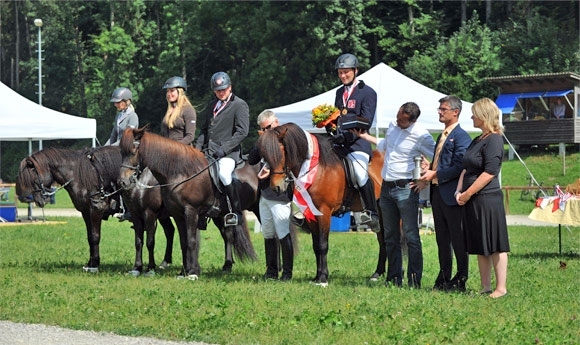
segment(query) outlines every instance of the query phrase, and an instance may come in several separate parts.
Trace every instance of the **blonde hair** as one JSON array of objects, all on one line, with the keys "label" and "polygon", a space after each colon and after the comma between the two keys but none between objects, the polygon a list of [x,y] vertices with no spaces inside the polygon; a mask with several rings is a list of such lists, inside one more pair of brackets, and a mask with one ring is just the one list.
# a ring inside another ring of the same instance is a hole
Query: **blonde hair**
[{"label": "blonde hair", "polygon": [[167,125],[168,128],[172,129],[174,126],[175,120],[182,112],[184,106],[189,105],[193,107],[187,97],[183,88],[177,88],[178,92],[178,98],[174,107],[172,102],[168,101],[168,105],[166,113],[162,121]]},{"label": "blonde hair", "polygon": [[473,116],[483,121],[483,127],[488,130],[495,133],[503,134],[503,129],[500,123],[501,110],[497,106],[491,99],[487,98],[483,98],[473,103],[472,110]]}]

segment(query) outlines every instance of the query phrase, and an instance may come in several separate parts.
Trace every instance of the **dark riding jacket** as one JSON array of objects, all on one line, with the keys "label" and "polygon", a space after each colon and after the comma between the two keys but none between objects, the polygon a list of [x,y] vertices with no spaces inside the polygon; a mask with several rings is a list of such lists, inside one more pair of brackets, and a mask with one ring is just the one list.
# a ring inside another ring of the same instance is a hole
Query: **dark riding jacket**
[{"label": "dark riding jacket", "polygon": [[238,161],[241,155],[241,142],[247,137],[249,130],[249,108],[246,102],[232,93],[230,100],[218,114],[214,117],[214,109],[218,101],[217,97],[210,102],[207,106],[202,119],[201,131],[196,141],[196,148],[205,152],[209,155],[213,155],[215,151],[221,149],[225,152],[226,156]]},{"label": "dark riding jacket", "polygon": [[342,112],[337,121],[337,133],[342,134],[345,138],[345,145],[350,152],[359,151],[366,152],[370,157],[372,154],[372,148],[370,142],[360,139],[349,131],[341,129],[341,124],[345,122],[355,120],[357,116],[365,118],[372,124],[375,116],[377,103],[377,94],[371,87],[366,85],[363,81],[359,81],[349,98],[345,106],[343,102],[344,85],[336,91],[335,106]]}]

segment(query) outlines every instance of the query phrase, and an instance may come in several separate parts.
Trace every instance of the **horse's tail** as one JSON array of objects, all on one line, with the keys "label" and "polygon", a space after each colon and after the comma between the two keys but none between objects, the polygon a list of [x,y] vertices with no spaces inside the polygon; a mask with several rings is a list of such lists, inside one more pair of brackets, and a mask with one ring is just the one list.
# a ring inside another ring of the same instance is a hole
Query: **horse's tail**
[{"label": "horse's tail", "polygon": [[243,223],[234,227],[234,252],[236,256],[240,261],[244,262],[248,260],[253,261],[257,261],[257,256],[250,238],[250,236],[245,215],[242,216]]}]

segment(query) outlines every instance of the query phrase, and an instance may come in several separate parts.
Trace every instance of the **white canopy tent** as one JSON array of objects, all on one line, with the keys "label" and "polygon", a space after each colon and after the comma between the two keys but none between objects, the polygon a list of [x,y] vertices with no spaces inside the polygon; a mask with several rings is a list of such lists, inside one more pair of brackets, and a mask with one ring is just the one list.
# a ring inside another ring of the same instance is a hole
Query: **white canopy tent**
[{"label": "white canopy tent", "polygon": [[[357,77],[363,81],[377,92],[377,108],[373,128],[387,128],[390,122],[395,119],[399,108],[402,104],[410,101],[417,103],[421,111],[421,115],[417,122],[432,132],[442,131],[444,125],[438,121],[438,115],[436,109],[439,105],[439,100],[446,95],[438,92],[411,79],[400,73],[383,63],[380,63]],[[334,104],[336,91],[340,85],[331,90],[299,102],[271,109],[275,112],[281,123],[293,122],[306,130],[313,132],[324,130],[313,127],[311,117],[311,110],[320,104]],[[459,118],[460,126],[468,132],[475,132],[480,131],[472,125],[471,115],[471,103],[463,101],[463,108]]]},{"label": "white canopy tent", "polygon": [[65,139],[92,139],[92,146],[95,146],[96,138],[96,120],[74,116],[63,113],[44,107],[25,98],[4,84],[0,82],[0,141],[27,141]]}]

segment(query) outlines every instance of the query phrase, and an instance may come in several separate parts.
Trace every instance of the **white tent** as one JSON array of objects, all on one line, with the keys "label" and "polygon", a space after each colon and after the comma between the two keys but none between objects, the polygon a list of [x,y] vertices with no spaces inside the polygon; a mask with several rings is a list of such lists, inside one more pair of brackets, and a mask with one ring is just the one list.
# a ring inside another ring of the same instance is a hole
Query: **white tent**
[{"label": "white tent", "polygon": [[85,138],[93,140],[93,146],[95,146],[96,132],[96,120],[74,116],[63,113],[44,107],[25,98],[4,84],[0,82],[0,141],[22,141],[43,140],[66,139],[81,139]]},{"label": "white tent", "polygon": [[[380,63],[358,77],[377,92],[378,100],[374,127],[381,128],[387,128],[390,122],[395,119],[400,106],[407,102],[416,102],[422,112],[417,122],[431,131],[442,131],[444,125],[438,121],[437,109],[439,105],[439,100],[445,95],[413,80],[400,73],[383,63]],[[281,123],[293,122],[306,130],[314,132],[320,130],[312,126],[311,110],[320,104],[334,104],[336,91],[340,86],[316,96],[292,104],[271,109],[275,112]],[[471,103],[463,101],[462,111],[459,118],[461,127],[468,132],[475,132],[480,131],[472,125],[471,115]]]}]

